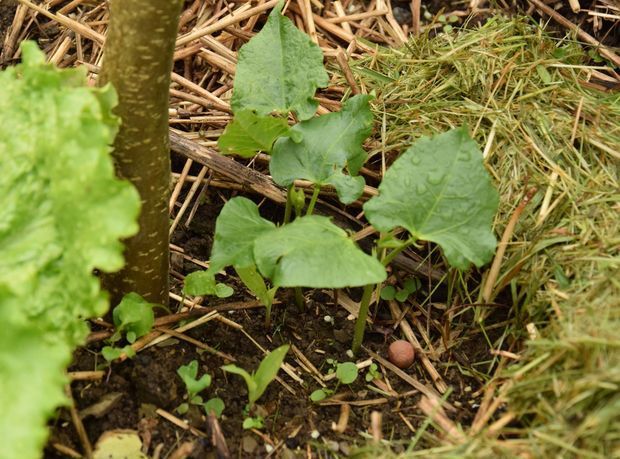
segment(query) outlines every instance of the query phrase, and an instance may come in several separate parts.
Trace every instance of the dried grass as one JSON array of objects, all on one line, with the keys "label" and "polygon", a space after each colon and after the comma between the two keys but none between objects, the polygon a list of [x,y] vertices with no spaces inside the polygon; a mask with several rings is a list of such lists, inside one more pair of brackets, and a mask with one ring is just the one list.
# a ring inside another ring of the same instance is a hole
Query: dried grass
[{"label": "dried grass", "polygon": [[[483,403],[473,425],[460,427],[468,434],[463,441],[449,440],[436,422],[434,433],[421,433],[416,449],[401,457],[620,457],[620,189],[618,182],[620,151],[620,95],[590,90],[585,83],[598,69],[585,65],[587,57],[575,41],[552,39],[528,20],[494,18],[481,28],[453,35],[423,36],[399,50],[379,49],[375,56],[355,63],[351,68],[361,87],[378,92],[375,107],[377,119],[383,119],[381,145],[374,152],[377,162],[384,153],[388,158],[421,135],[430,135],[466,123],[485,153],[486,163],[502,196],[495,227],[500,236],[528,191],[537,190],[525,207],[508,242],[499,273],[489,290],[498,303],[508,300],[510,323],[495,348],[511,340],[527,340],[517,363],[500,356],[498,368],[488,386],[488,403]],[[360,455],[370,454],[390,458],[391,454],[371,448],[360,451]],[[467,293],[482,302],[481,288]],[[480,329],[489,326],[480,312]]]}]

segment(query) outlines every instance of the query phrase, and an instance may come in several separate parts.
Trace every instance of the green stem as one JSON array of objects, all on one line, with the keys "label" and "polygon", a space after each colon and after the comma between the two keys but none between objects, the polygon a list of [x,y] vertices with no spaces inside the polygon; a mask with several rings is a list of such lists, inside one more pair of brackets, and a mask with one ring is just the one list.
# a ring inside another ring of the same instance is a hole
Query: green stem
[{"label": "green stem", "polygon": [[381,261],[384,266],[388,266],[398,255],[411,245],[412,245],[413,242],[407,241],[400,246],[394,249],[390,252],[386,254],[384,258]]},{"label": "green stem", "polygon": [[306,215],[312,215],[316,202],[317,202],[321,187],[320,186],[320,185],[315,184],[313,187],[313,194],[310,202],[307,209]]},{"label": "green stem", "polygon": [[284,222],[282,223],[286,224],[290,222],[292,210],[292,194],[294,185],[291,185],[288,189],[287,194],[287,198],[285,206]]},{"label": "green stem", "polygon": [[368,315],[370,302],[375,285],[373,284],[367,284],[364,288],[357,319],[355,326],[352,347],[352,351],[354,355],[357,355],[360,349],[364,337],[365,325]]},{"label": "green stem", "polygon": [[304,312],[306,308],[305,307],[305,303],[303,295],[303,292],[301,287],[294,287],[295,301],[298,308],[301,312]]}]

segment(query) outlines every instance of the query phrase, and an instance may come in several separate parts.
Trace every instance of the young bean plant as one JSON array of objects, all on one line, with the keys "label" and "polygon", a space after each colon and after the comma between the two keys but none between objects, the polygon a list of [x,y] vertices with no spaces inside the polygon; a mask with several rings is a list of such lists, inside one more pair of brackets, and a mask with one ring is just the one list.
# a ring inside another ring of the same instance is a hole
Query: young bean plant
[{"label": "young bean plant", "polygon": [[[498,195],[484,166],[481,151],[463,126],[431,138],[421,137],[396,160],[386,172],[375,196],[363,205],[365,217],[380,234],[374,250],[378,257],[361,251],[348,234],[325,217],[313,214],[321,189],[330,186],[343,204],[350,204],[361,197],[366,182],[358,173],[368,158],[362,143],[371,134],[373,119],[370,109],[371,95],[356,95],[343,102],[341,111],[314,117],[317,106],[314,96],[316,89],[327,85],[327,75],[323,67],[321,49],[281,14],[282,2],[270,15],[265,27],[240,50],[232,100],[234,118],[218,141],[222,153],[250,157],[261,151],[271,155],[269,167],[273,181],[288,189],[284,220],[280,225],[261,217],[257,205],[248,199],[236,196],[227,202],[217,220],[208,275],[213,276],[226,266],[233,266],[241,279],[266,307],[269,323],[271,302],[280,287],[294,287],[299,295],[300,287],[325,288],[364,287],[352,347],[354,353],[359,352],[373,290],[379,290],[386,277],[386,267],[403,251],[425,240],[439,244],[449,265],[461,270],[487,263],[493,255],[497,242],[491,225],[498,205]],[[312,182],[312,195],[306,206],[304,194],[294,186],[295,179]],[[405,238],[395,236],[399,227],[406,229]],[[290,115],[300,121],[292,126],[286,122]]]}]

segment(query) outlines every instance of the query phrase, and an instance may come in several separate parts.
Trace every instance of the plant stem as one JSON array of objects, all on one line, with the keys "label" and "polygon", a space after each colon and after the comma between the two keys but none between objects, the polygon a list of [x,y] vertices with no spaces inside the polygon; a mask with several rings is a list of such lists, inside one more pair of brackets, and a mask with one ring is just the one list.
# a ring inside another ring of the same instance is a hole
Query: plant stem
[{"label": "plant stem", "polygon": [[370,302],[375,285],[373,284],[364,285],[363,295],[360,303],[360,307],[357,320],[355,326],[352,347],[352,351],[354,355],[357,355],[363,341],[365,328],[365,324],[368,314]]},{"label": "plant stem", "polygon": [[317,202],[321,187],[320,186],[320,185],[315,184],[313,187],[313,194],[307,209],[306,215],[312,215],[316,202]]},{"label": "plant stem", "polygon": [[303,292],[301,287],[295,287],[294,290],[295,298],[295,302],[300,311],[303,312],[305,311],[305,303],[303,295]]},{"label": "plant stem", "polygon": [[388,266],[396,257],[399,254],[407,248],[413,243],[409,241],[407,241],[400,246],[394,249],[390,252],[385,255],[381,261],[384,266]]},{"label": "plant stem", "polygon": [[282,223],[286,224],[290,222],[292,210],[292,195],[294,187],[294,185],[291,185],[288,189],[287,194],[287,198],[285,206],[284,222]]}]

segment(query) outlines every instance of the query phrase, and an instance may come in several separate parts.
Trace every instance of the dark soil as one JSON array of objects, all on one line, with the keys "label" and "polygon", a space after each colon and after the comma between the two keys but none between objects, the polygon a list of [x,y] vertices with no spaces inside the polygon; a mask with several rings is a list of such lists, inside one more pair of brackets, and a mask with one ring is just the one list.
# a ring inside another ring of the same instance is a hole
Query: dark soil
[{"label": "dark soil", "polygon": [[0,0],[0,46],[3,44],[5,35],[8,29],[12,23],[17,3],[16,0]]}]

